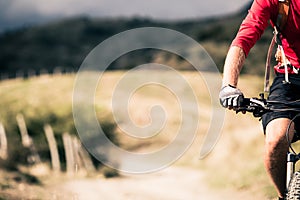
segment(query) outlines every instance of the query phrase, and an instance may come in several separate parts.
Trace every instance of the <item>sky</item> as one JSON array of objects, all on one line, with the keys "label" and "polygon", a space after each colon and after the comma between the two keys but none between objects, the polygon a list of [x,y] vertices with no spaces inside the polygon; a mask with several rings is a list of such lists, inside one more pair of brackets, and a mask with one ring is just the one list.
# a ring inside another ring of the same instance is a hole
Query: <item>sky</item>
[{"label": "sky", "polygon": [[130,17],[134,16],[149,17],[153,19],[173,20],[195,18],[200,18],[210,16],[222,15],[238,11],[241,8],[247,4],[249,0],[199,0],[116,0],[0,0],[0,31],[26,25],[31,25],[37,23],[42,23],[56,19],[81,15],[96,17]]}]

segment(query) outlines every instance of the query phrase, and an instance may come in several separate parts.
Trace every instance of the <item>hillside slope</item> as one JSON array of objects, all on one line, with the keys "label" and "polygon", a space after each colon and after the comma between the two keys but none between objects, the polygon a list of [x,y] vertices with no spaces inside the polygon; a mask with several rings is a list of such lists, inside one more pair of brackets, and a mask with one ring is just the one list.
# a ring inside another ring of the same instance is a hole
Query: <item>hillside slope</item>
[{"label": "hillside slope", "polygon": [[[78,17],[57,21],[38,26],[28,27],[17,30],[4,33],[0,36],[0,73],[8,73],[13,77],[18,70],[27,71],[34,70],[38,73],[42,69],[52,72],[57,66],[66,70],[77,70],[87,54],[97,45],[109,37],[126,30],[141,27],[160,27],[174,29],[190,36],[204,46],[221,70],[226,53],[231,41],[234,37],[243,18],[248,12],[249,4],[239,12],[217,18],[197,19],[174,22],[166,21],[156,21],[144,18],[116,18],[112,19],[106,18],[100,18]],[[257,52],[261,52],[266,49],[272,32],[268,30],[250,55],[246,64],[249,68],[245,68],[246,72],[262,74],[265,55]],[[111,69],[121,69],[130,68],[139,64],[153,61],[156,55],[160,53],[156,51],[138,51],[130,54],[115,62]],[[166,53],[161,56],[163,56],[162,62],[168,64],[171,56]],[[184,67],[178,66],[179,69]]]}]

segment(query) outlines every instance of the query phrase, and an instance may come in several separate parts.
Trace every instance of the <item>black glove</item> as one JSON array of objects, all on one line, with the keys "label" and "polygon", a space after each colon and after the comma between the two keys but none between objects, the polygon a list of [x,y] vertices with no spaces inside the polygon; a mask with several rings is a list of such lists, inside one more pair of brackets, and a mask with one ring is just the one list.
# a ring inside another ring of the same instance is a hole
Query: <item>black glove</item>
[{"label": "black glove", "polygon": [[228,85],[229,86],[224,86],[221,90],[219,96],[220,102],[223,107],[228,108],[234,108],[232,109],[238,108],[243,100],[244,96],[242,92],[234,86]]}]

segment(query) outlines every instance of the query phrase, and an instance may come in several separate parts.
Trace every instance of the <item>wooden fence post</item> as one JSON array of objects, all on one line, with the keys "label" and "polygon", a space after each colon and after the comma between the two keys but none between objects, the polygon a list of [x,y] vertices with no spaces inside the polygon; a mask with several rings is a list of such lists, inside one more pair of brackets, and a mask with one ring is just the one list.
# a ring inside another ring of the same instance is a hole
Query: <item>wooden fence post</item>
[{"label": "wooden fence post", "polygon": [[84,164],[80,156],[79,155],[79,148],[77,144],[78,143],[75,143],[73,138],[71,138],[72,146],[74,154],[75,163],[76,167],[76,173],[78,170],[82,170],[84,168]]},{"label": "wooden fence post", "polygon": [[0,123],[0,158],[3,158],[1,159],[6,160],[8,156],[7,149],[7,139],[4,127],[2,123]]},{"label": "wooden fence post", "polygon": [[66,166],[67,174],[69,175],[73,175],[75,170],[75,164],[74,155],[74,151],[72,143],[72,140],[69,134],[70,133],[64,133],[63,136],[63,141],[65,152],[66,162]]},{"label": "wooden fence post", "polygon": [[40,163],[41,161],[36,149],[32,140],[28,133],[24,117],[22,114],[18,114],[16,117],[16,118],[21,135],[22,141],[23,146],[30,149],[30,154],[27,159],[28,159],[29,163],[34,164]]},{"label": "wooden fence post", "polygon": [[86,150],[85,150],[78,138],[74,137],[73,138],[73,143],[77,150],[77,152],[82,160],[83,164],[85,168],[88,172],[94,172],[95,170],[95,168],[90,156]]},{"label": "wooden fence post", "polygon": [[58,151],[56,142],[53,131],[50,125],[48,124],[47,123],[44,127],[45,134],[48,142],[50,151],[52,166],[53,171],[56,172],[60,172],[60,163]]},{"label": "wooden fence post", "polygon": [[26,125],[24,118],[25,117],[21,114],[18,114],[16,117],[16,118],[18,125],[21,135],[22,143],[23,146],[29,148],[32,142],[32,141],[28,133]]}]

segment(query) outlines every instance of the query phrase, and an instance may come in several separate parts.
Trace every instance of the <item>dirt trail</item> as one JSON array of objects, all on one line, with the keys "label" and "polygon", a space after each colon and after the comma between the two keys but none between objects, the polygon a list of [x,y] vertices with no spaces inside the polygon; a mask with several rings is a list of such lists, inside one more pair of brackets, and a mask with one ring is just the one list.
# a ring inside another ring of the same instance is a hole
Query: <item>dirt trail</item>
[{"label": "dirt trail", "polygon": [[133,200],[137,199],[150,200],[158,200],[162,199],[167,200],[187,200],[185,199],[196,200],[200,199],[207,200],[237,200],[241,199],[246,200],[251,200],[255,199],[260,200],[267,199],[260,194],[254,194],[250,191],[241,191],[221,190],[215,191],[207,186],[204,180],[204,173],[198,170],[187,168],[173,166],[156,173],[140,175],[125,175],[119,178],[107,179],[78,179],[63,183],[60,185],[55,186],[54,190],[57,192],[52,195],[58,199],[90,200],[126,200],[128,199]]}]

